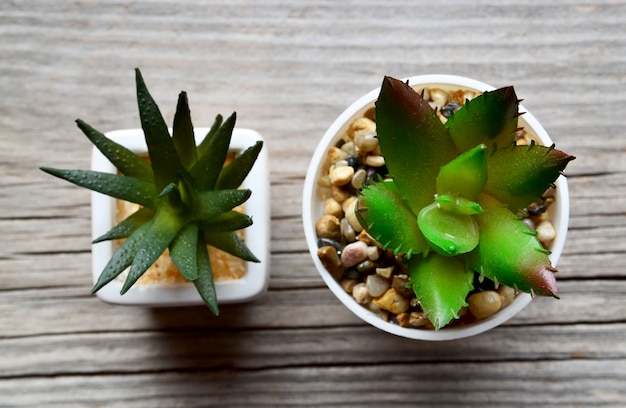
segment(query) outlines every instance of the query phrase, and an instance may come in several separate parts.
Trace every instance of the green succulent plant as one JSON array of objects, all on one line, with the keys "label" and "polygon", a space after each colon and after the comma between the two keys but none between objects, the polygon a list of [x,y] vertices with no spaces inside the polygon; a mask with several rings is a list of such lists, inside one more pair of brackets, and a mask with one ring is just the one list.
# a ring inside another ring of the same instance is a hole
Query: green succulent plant
[{"label": "green succulent plant", "polygon": [[406,256],[412,289],[436,329],[442,328],[457,316],[473,286],[475,275],[533,294],[558,297],[553,267],[548,257],[549,253],[537,240],[536,233],[527,227],[520,216],[529,204],[542,202],[541,197],[574,157],[553,148],[535,144],[515,145],[515,134],[518,129],[519,101],[512,86],[484,93],[467,102],[444,123],[423,97],[406,83],[385,76],[376,105],[376,125],[380,148],[389,172],[389,178],[364,186],[359,194],[356,215],[363,228],[385,248]]},{"label": "green succulent plant", "polygon": [[157,105],[149,93],[139,69],[136,69],[136,88],[140,119],[148,149],[148,160],[113,141],[80,119],[75,122],[94,145],[115,165],[120,174],[114,174],[83,170],[64,170],[42,167],[45,172],[91,190],[140,205],[139,209],[93,242],[121,239],[125,239],[105,267],[91,291],[96,292],[130,267],[121,290],[122,294],[126,293],[168,247],[172,260],[183,276],[194,284],[203,300],[214,314],[219,314],[207,244],[248,261],[260,262],[235,232],[251,225],[253,220],[243,213],[233,210],[250,198],[251,190],[238,188],[253,166],[262,148],[261,140],[239,154],[225,166],[236,118],[236,112],[224,120],[219,114],[203,141],[196,145],[186,92],[180,92],[171,135]]}]

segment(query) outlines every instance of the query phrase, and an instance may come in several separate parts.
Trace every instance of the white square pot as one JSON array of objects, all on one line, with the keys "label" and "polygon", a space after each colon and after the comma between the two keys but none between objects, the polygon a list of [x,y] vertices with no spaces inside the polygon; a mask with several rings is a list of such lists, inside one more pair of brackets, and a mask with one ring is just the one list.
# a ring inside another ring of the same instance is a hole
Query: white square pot
[{"label": "white square pot", "polygon": [[[267,149],[263,147],[251,171],[243,183],[242,187],[252,190],[251,196],[244,204],[244,212],[253,218],[253,224],[244,230],[246,244],[254,255],[259,259],[259,263],[247,262],[247,270],[243,278],[215,281],[217,296],[219,304],[236,303],[250,301],[262,295],[267,289],[269,278],[270,205],[268,157]],[[193,283],[187,282],[176,284],[151,284],[141,285],[137,283],[123,295],[119,294],[123,283],[117,279],[112,281],[97,292],[97,296],[105,302],[126,305],[155,306],[187,306],[204,304]],[[92,235],[94,239],[104,234],[114,226],[117,199],[92,191]],[[115,130],[107,133],[107,137],[137,153],[148,153],[142,129]],[[113,241],[106,241],[92,245],[92,264],[93,278],[94,284],[115,250]],[[235,128],[233,132],[230,149],[237,152],[244,150],[263,138],[255,130]],[[92,155],[92,170],[104,172],[115,173],[116,169],[95,146]],[[200,142],[208,132],[209,128],[195,128],[196,143]]]}]

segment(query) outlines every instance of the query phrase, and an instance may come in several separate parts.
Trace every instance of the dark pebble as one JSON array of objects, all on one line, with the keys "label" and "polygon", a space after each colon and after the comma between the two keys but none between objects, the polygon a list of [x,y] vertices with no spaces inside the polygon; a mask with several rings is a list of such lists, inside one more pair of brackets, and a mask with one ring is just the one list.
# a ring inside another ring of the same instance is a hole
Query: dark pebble
[{"label": "dark pebble", "polygon": [[328,238],[319,238],[317,242],[318,248],[324,247],[327,246],[331,246],[335,248],[339,253],[343,250],[344,246],[340,243],[335,240]]}]

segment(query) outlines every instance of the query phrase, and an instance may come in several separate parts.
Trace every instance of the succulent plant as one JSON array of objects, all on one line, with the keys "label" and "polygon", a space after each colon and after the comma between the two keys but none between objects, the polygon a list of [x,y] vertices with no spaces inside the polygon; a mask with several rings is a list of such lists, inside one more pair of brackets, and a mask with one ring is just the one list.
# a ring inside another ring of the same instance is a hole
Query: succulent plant
[{"label": "succulent plant", "polygon": [[83,170],[64,170],[42,167],[45,172],[91,190],[140,205],[139,209],[93,242],[124,239],[102,272],[91,292],[96,292],[130,267],[121,290],[122,294],[126,293],[168,247],[170,256],[183,276],[194,284],[203,300],[214,314],[219,314],[207,244],[248,261],[259,262],[236,232],[250,226],[253,220],[244,213],[234,210],[250,197],[252,191],[238,188],[251,169],[262,147],[261,141],[238,154],[229,164],[225,164],[236,119],[236,112],[225,120],[218,115],[205,138],[196,146],[186,92],[180,92],[171,135],[157,105],[149,93],[139,69],[136,69],[136,88],[140,119],[148,149],[148,160],[113,141],[80,119],[75,122],[94,145],[115,165],[120,174],[114,174]]},{"label": "succulent plant", "polygon": [[558,297],[553,267],[548,257],[549,253],[538,241],[535,234],[522,220],[522,214],[531,203],[541,203],[543,193],[550,188],[573,157],[550,146],[515,144],[520,102],[511,86],[484,93],[467,102],[444,123],[422,95],[404,82],[385,76],[376,105],[376,127],[380,148],[390,176],[364,187],[359,194],[356,215],[363,228],[384,247],[406,258],[412,288],[424,311],[438,330],[457,317],[473,287],[475,275],[480,280],[487,278],[525,293]]}]

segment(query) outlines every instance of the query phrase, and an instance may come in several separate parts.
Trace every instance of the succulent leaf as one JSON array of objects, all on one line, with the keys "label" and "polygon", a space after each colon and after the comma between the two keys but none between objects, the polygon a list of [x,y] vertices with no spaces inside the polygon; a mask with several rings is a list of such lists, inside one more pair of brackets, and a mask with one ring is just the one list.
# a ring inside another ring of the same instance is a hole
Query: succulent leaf
[{"label": "succulent leaf", "polygon": [[420,230],[433,249],[438,253],[445,256],[453,256],[469,252],[475,248],[478,243],[479,237],[479,230],[475,220],[471,215],[461,214],[444,210],[436,202],[423,208],[418,215],[418,225]]},{"label": "succulent leaf", "polygon": [[196,260],[197,258],[197,278],[193,282],[198,292],[206,305],[207,305],[214,315],[219,315],[218,302],[212,273],[212,269],[209,256],[206,242],[201,234],[198,239]]},{"label": "succulent leaf", "polygon": [[234,189],[241,185],[251,170],[263,146],[263,141],[259,141],[254,145],[248,148],[234,158],[232,162],[225,166],[221,172],[214,188],[218,190],[227,189]]},{"label": "succulent leaf", "polygon": [[198,220],[205,221],[209,221],[223,214],[244,203],[251,196],[251,191],[247,189],[241,189],[237,190],[220,190],[202,191],[196,196],[198,197],[194,213]]},{"label": "succulent leaf", "polygon": [[196,279],[198,274],[197,265],[197,249],[199,229],[198,225],[195,223],[189,223],[180,231],[170,246],[170,257],[181,273],[186,279],[192,281]]},{"label": "succulent leaf", "polygon": [[186,172],[178,155],[167,126],[156,103],[150,94],[146,86],[140,71],[136,68],[136,80],[137,96],[140,118],[146,141],[151,164],[153,170],[155,186],[157,191],[161,191],[170,183],[177,183],[180,174],[184,174]]},{"label": "succulent leaf", "polygon": [[384,154],[387,167],[399,190],[405,197],[409,206],[416,215],[425,206],[432,202],[436,189],[435,180],[441,166],[449,162],[458,154],[445,126],[441,122],[426,100],[407,84],[396,79],[385,77],[382,84],[376,107],[376,124],[380,148]]},{"label": "succulent leaf", "polygon": [[130,266],[138,250],[139,246],[143,240],[150,226],[152,221],[150,221],[137,228],[122,244],[115,252],[103,270],[92,290],[92,293],[96,293],[100,289],[114,279]]},{"label": "succulent leaf", "polygon": [[236,118],[236,113],[233,113],[230,117],[226,119],[206,145],[204,150],[199,152],[197,161],[190,170],[192,178],[196,181],[195,187],[200,191],[214,189],[228,154],[233,129],[234,129]]},{"label": "succulent leaf", "polygon": [[514,142],[517,123],[519,102],[513,87],[505,87],[492,91],[488,91],[465,103],[457,112],[453,113],[446,124],[454,143],[459,151],[464,152],[480,144],[485,144],[491,149],[494,144],[499,148],[509,146]]},{"label": "succulent leaf", "polygon": [[208,221],[201,223],[203,229],[218,232],[231,231],[243,229],[253,224],[252,218],[245,214],[235,211],[230,211]]},{"label": "succulent leaf", "polygon": [[161,207],[156,213],[145,235],[139,245],[130,267],[129,271],[120,293],[124,295],[130,288],[136,282],[170,245],[180,230],[185,225],[184,221],[177,217],[169,207]]},{"label": "succulent leaf", "polygon": [[463,215],[474,215],[483,212],[482,207],[477,203],[458,196],[442,195],[437,195],[434,200],[440,208],[448,212]]},{"label": "succulent leaf", "polygon": [[437,330],[445,326],[454,318],[458,318],[458,313],[461,308],[466,305],[466,297],[473,288],[473,271],[469,270],[457,257],[446,257],[433,253],[425,258],[415,257],[409,261],[409,271],[412,287],[424,311]]},{"label": "succulent leaf", "polygon": [[197,147],[197,156],[200,156],[204,154],[210,142],[215,136],[217,132],[223,124],[223,116],[219,113],[215,118],[214,122],[207,133],[203,139]]},{"label": "succulent leaf", "polygon": [[540,196],[551,186],[574,157],[551,147],[542,146],[532,143],[528,145],[520,145],[498,150],[488,157],[488,180],[484,191],[502,202],[506,203],[513,212],[525,208],[533,202],[541,202]]},{"label": "succulent leaf", "polygon": [[154,211],[145,207],[143,207],[138,210],[116,225],[108,232],[97,238],[92,241],[93,244],[105,241],[126,238],[135,231],[142,225],[148,222],[154,215]]},{"label": "succulent leaf", "polygon": [[242,259],[253,262],[260,262],[258,258],[254,255],[239,237],[236,232],[205,232],[204,236],[208,244],[223,251]]},{"label": "succulent leaf", "polygon": [[153,179],[153,173],[150,164],[146,161],[127,148],[109,139],[102,133],[98,131],[85,122],[78,118],[75,123],[88,138],[98,149],[117,169],[121,173],[127,176],[149,181]]},{"label": "succulent leaf", "polygon": [[486,151],[488,147],[484,144],[480,144],[466,151],[441,167],[436,179],[436,190],[438,195],[449,195],[460,196],[472,201],[475,200],[482,191],[487,181],[488,172]]},{"label": "succulent leaf", "polygon": [[197,155],[194,131],[189,108],[187,93],[183,91],[179,95],[178,102],[173,124],[173,130],[172,137],[174,145],[178,153],[180,160],[184,167],[188,169],[197,159],[196,155]]},{"label": "succulent leaf", "polygon": [[481,195],[479,202],[485,211],[475,216],[480,229],[480,238],[477,248],[468,255],[470,266],[476,271],[494,281],[525,292],[558,297],[554,274],[556,270],[552,267],[548,256],[549,252],[543,248],[532,231],[502,203],[487,195]]},{"label": "succulent leaf", "polygon": [[41,167],[41,170],[49,174],[70,182],[78,186],[86,188],[116,198],[145,206],[154,209],[157,195],[153,184],[147,181],[121,175],[87,170],[66,170]]},{"label": "succulent leaf", "polygon": [[412,211],[402,197],[394,182],[385,182],[381,181],[364,187],[359,196],[356,211],[356,216],[359,221],[374,238],[386,248],[390,248],[396,253],[405,253],[411,255],[429,251],[429,247],[418,227],[416,215]]}]

